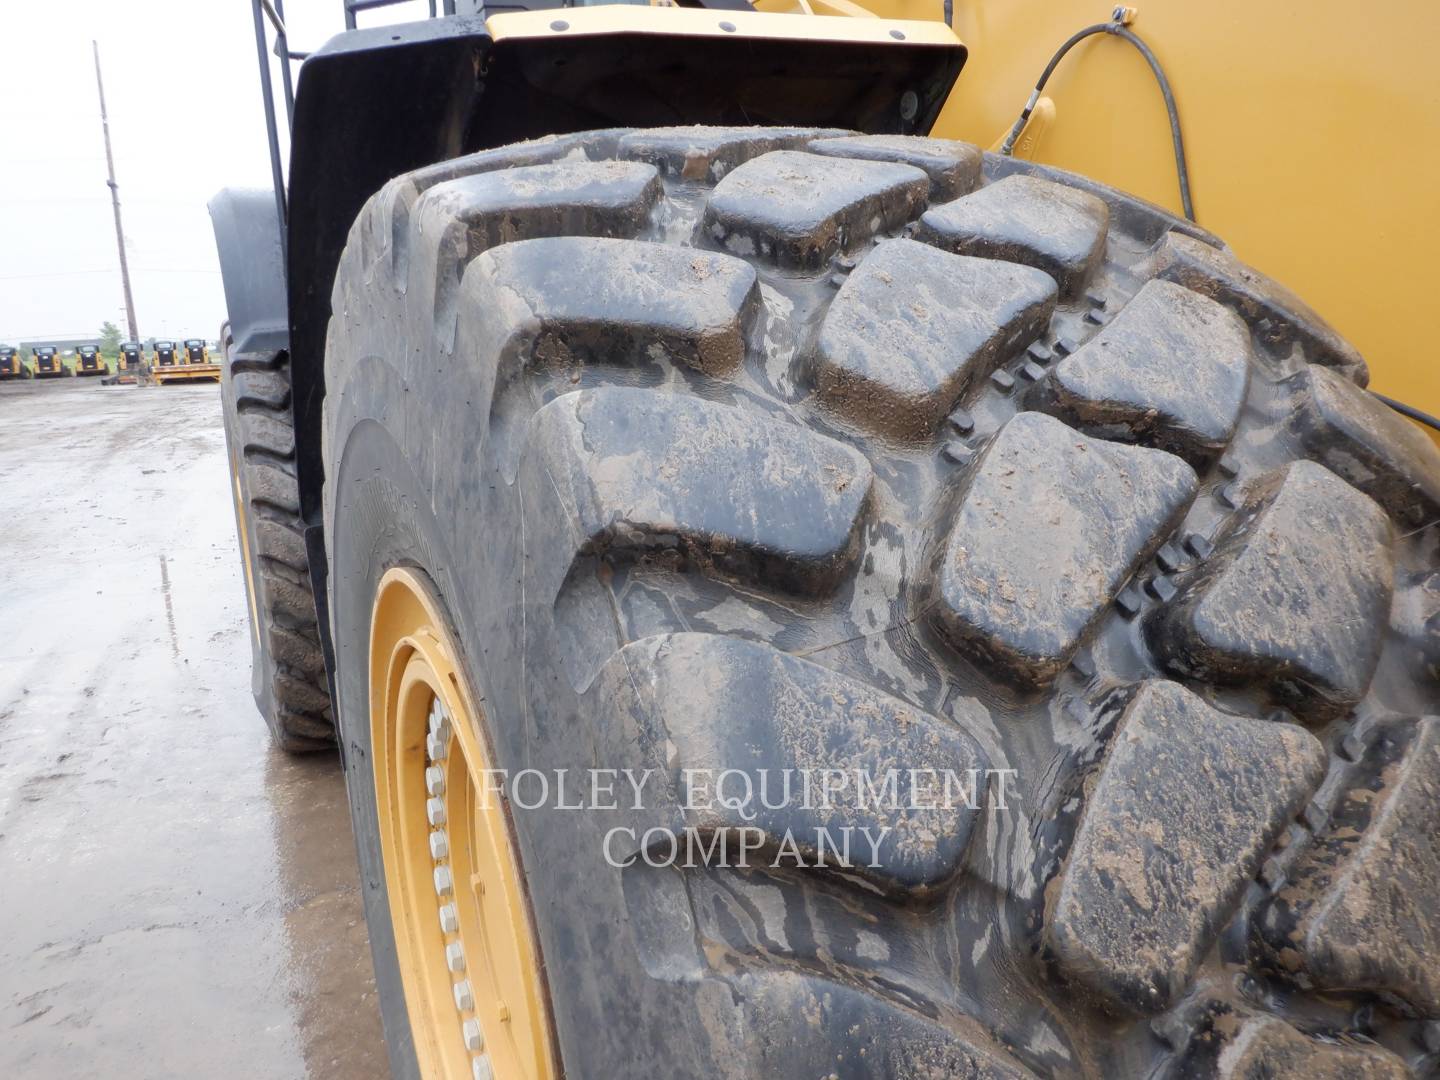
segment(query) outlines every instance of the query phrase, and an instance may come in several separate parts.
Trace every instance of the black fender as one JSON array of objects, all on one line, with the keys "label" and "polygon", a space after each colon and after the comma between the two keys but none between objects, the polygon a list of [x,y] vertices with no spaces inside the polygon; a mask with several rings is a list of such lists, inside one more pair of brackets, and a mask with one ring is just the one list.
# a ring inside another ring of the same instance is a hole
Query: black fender
[{"label": "black fender", "polygon": [[273,192],[263,189],[224,189],[208,203],[217,246],[234,353],[272,353],[288,349],[289,325],[281,228]]}]

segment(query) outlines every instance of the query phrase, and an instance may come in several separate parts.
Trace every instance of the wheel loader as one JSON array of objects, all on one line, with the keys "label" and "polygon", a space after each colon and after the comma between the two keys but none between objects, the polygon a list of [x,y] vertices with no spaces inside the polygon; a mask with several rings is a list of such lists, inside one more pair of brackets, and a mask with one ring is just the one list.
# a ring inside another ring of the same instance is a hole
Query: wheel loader
[{"label": "wheel loader", "polygon": [[108,376],[110,372],[110,364],[100,352],[97,345],[81,345],[76,348],[75,353],[74,369],[76,376]]},{"label": "wheel loader", "polygon": [[29,378],[31,374],[29,367],[25,364],[24,359],[15,346],[0,346],[0,381],[16,380]]},{"label": "wheel loader", "polygon": [[60,378],[74,375],[73,367],[65,364],[63,357],[56,347],[45,346],[41,347],[32,347],[32,361],[35,378]]},{"label": "wheel loader", "polygon": [[1066,0],[705,0],[677,5],[442,4],[428,21],[358,28],[373,0],[345,2],[346,30],[298,66],[278,0],[252,4],[274,190],[221,192],[211,203],[227,298],[221,388],[259,708],[279,746],[294,753],[337,747],[347,782],[390,1068],[403,1077],[1408,1077],[1440,1070],[1440,524],[1439,376],[1428,358],[1440,119],[1429,47],[1440,27],[1434,7],[1153,2],[1115,10]]}]

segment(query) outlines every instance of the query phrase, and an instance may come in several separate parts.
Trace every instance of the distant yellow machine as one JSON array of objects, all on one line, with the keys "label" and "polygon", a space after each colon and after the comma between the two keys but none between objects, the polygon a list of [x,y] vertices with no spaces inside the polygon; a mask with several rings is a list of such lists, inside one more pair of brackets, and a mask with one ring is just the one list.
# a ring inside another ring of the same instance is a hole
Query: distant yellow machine
[{"label": "distant yellow machine", "polygon": [[37,347],[32,347],[34,373],[37,378],[56,378],[74,375],[73,371],[64,364],[62,357],[55,347]]},{"label": "distant yellow machine", "polygon": [[111,373],[109,363],[100,352],[97,345],[81,345],[76,350],[76,358],[74,364],[74,371],[77,376],[107,376]]},{"label": "distant yellow machine", "polygon": [[107,379],[105,384],[121,384],[132,385],[142,380],[144,373],[144,346],[140,342],[126,341],[119,344],[117,351],[116,373],[113,379]]},{"label": "distant yellow machine", "polygon": [[152,343],[151,368],[174,366],[178,361],[178,351],[176,343],[172,340],[163,340],[157,339]]},{"label": "distant yellow machine", "polygon": [[218,382],[220,378],[220,366],[210,360],[204,339],[185,339],[178,348],[174,340],[155,341],[150,375],[158,382],[163,384],[168,382],[209,380]]},{"label": "distant yellow machine", "polygon": [[25,364],[23,357],[14,346],[0,346],[0,381],[6,381],[31,378],[30,368]]},{"label": "distant yellow machine", "polygon": [[193,377],[199,378],[210,377],[218,381],[220,377],[220,366],[209,357],[206,342],[202,339],[186,339],[183,343],[183,359]]}]

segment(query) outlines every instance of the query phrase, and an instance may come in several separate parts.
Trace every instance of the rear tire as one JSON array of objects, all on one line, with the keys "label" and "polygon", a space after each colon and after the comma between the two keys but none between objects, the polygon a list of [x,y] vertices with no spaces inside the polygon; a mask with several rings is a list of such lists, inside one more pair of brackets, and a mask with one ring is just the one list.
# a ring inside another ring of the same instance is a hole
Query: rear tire
[{"label": "rear tire", "polygon": [[[616,868],[601,853],[610,827],[694,824],[711,834],[748,823],[719,811],[698,821],[670,793],[638,813],[513,812],[565,1076],[1212,1075],[1407,1075],[1436,1063],[1440,916],[1384,892],[1386,865],[1426,896],[1440,888],[1440,855],[1423,823],[1440,810],[1440,729],[1421,716],[1436,690],[1419,641],[1389,615],[1415,607],[1437,568],[1440,453],[1363,394],[1364,360],[1299,301],[1190,224],[1085,179],[986,155],[957,143],[772,129],[592,132],[484,152],[399,177],[371,199],[353,226],[335,281],[326,363],[325,506],[339,714],[383,1017],[396,1075],[414,1074],[414,1032],[404,998],[377,829],[367,655],[375,587],[390,567],[418,567],[449,610],[499,769],[650,768],[677,785],[682,768],[1015,769],[1009,806],[946,811],[852,806],[826,826],[892,828],[894,844],[845,874],[800,867]],[[768,853],[818,817],[789,805],[759,821]]]},{"label": "rear tire", "polygon": [[295,472],[293,419],[290,411],[289,359],[283,352],[264,361],[231,358],[228,329],[224,332],[224,359],[221,366],[221,397],[238,540],[244,573],[252,649],[252,694],[277,745],[293,753],[333,748],[335,731],[305,547]]}]

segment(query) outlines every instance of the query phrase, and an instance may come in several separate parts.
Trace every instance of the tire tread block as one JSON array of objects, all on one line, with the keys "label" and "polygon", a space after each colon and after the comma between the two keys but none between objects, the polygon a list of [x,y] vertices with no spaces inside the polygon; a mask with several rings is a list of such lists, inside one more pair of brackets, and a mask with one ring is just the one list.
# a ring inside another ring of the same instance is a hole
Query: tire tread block
[{"label": "tire tread block", "polygon": [[936,617],[942,632],[976,660],[1021,683],[1042,684],[1057,676],[1129,576],[1157,548],[1193,498],[1197,483],[1194,471],[1178,457],[1160,451],[1094,440],[1042,413],[1025,412],[1006,423],[974,466],[938,566]]},{"label": "tire tread block", "polygon": [[901,163],[922,169],[930,177],[930,197],[933,202],[949,201],[972,191],[980,184],[983,156],[978,147],[961,141],[920,136],[888,135],[855,135],[814,140],[806,147],[810,152],[828,156]]},{"label": "tire tread block", "polygon": [[291,392],[288,371],[277,370],[253,369],[235,372],[232,376],[236,408],[256,407],[276,411],[289,410]]},{"label": "tire tread block", "polygon": [[972,194],[927,211],[922,218],[917,238],[954,253],[1021,263],[1045,271],[1055,279],[1062,295],[1073,295],[1096,268],[1103,254],[1109,216],[1108,208],[1102,200],[1079,189],[1025,175],[1013,175],[981,188]]},{"label": "tire tread block", "polygon": [[520,467],[520,480],[539,493],[557,491],[566,521],[555,530],[550,542],[569,547],[548,557],[561,573],[578,555],[672,556],[702,572],[802,593],[822,593],[836,585],[858,554],[859,530],[872,481],[870,462],[856,450],[803,428],[707,401],[632,388],[608,387],[566,394],[543,407],[534,418]]},{"label": "tire tread block", "polygon": [[1047,410],[1091,434],[1116,437],[1175,452],[1198,466],[1222,451],[1234,433],[1249,382],[1250,334],[1237,315],[1207,298],[1169,282],[1152,280],[1092,339],[1059,363],[1047,388]]},{"label": "tire tread block", "polygon": [[1361,387],[1368,383],[1369,373],[1364,358],[1312,309],[1290,290],[1239,261],[1228,249],[1218,249],[1195,238],[1171,231],[1161,240],[1153,257],[1153,275],[1177,283],[1236,310],[1261,340],[1277,348],[1300,344],[1310,362],[1336,368]]},{"label": "tire tread block", "polygon": [[290,625],[313,624],[317,618],[314,597],[310,589],[302,586],[276,572],[267,564],[261,571],[259,579],[268,608]]},{"label": "tire tread block", "polygon": [[248,473],[247,491],[251,505],[264,505],[295,515],[298,520],[299,512],[299,498],[292,462],[274,460],[268,457],[256,457],[244,463]]},{"label": "tire tread block", "polygon": [[280,673],[275,680],[276,696],[289,710],[322,718],[329,718],[330,700],[323,683],[317,686],[312,681],[286,673]]},{"label": "tire tread block", "polygon": [[783,267],[814,270],[823,266],[832,256],[854,248],[878,234],[897,228],[914,218],[926,207],[930,181],[923,171],[904,164],[826,158],[798,151],[776,151],[753,159],[726,176],[715,187],[705,208],[703,225],[712,240],[738,254],[756,254]]},{"label": "tire tread block", "polygon": [[277,667],[301,673],[315,686],[324,685],[325,675],[323,658],[316,628],[313,623],[307,626],[290,628],[270,623],[265,631],[271,658]]},{"label": "tire tread block", "polygon": [[1218,1080],[1273,1080],[1280,1077],[1304,1077],[1308,1080],[1410,1080],[1413,1074],[1400,1057],[1375,1045],[1337,1043],[1310,1038],[1277,1016],[1246,1009],[1222,1006],[1215,1009],[1206,1038],[1196,1040],[1181,1066],[1169,1074],[1175,1078],[1214,1077]]},{"label": "tire tread block", "polygon": [[280,733],[279,738],[283,748],[297,752],[333,747],[335,742],[333,721],[326,717],[316,717],[279,703],[276,707],[276,725]]},{"label": "tire tread block", "polygon": [[1047,911],[1045,941],[1067,978],[1096,992],[1117,1012],[1154,1013],[1165,1010],[1184,993],[1215,936],[1274,839],[1323,778],[1327,759],[1320,742],[1299,726],[1238,718],[1218,711],[1178,684],[1157,680],[1141,683],[1123,712]]},{"label": "tire tread block", "polygon": [[[403,290],[408,281],[411,223],[417,203],[428,190],[440,184],[490,172],[552,163],[577,154],[582,155],[589,140],[604,137],[602,133],[552,136],[441,161],[390,180],[370,201],[351,234],[351,241],[366,266],[383,259],[394,284]],[[343,310],[343,294],[337,290],[332,296],[333,310]],[[333,289],[342,290],[345,282],[338,275]]]},{"label": "tire tread block", "polygon": [[1325,830],[1302,855],[1255,927],[1261,959],[1277,974],[1316,989],[1363,990],[1394,995],[1428,1018],[1440,1018],[1440,971],[1434,960],[1440,953],[1440,911],[1435,904],[1440,885],[1440,719],[1429,717],[1416,721],[1400,720],[1381,725],[1362,764],[1368,779],[1348,792],[1332,813]]},{"label": "tire tread block", "polygon": [[817,137],[843,133],[829,130],[784,127],[760,128],[730,128],[695,125],[641,130],[627,133],[618,140],[618,156],[624,159],[645,162],[656,166],[663,175],[688,180],[716,182],[729,172],[755,158],[773,151],[799,149]]},{"label": "tire tread block", "polygon": [[1303,399],[1296,419],[1307,453],[1384,506],[1391,514],[1412,525],[1440,516],[1440,449],[1419,427],[1332,370],[1310,365],[1296,379]]},{"label": "tire tread block", "polygon": [[1364,695],[1377,664],[1393,588],[1392,528],[1381,507],[1320,465],[1301,460],[1264,476],[1254,485],[1207,563],[1182,583],[1175,602],[1151,615],[1146,627],[1152,645],[1167,669],[1178,675],[1228,684],[1260,684],[1281,700],[1312,709],[1350,707]]},{"label": "tire tread block", "polygon": [[566,161],[482,172],[429,187],[418,206],[422,232],[429,232],[432,221],[443,228],[458,223],[467,233],[470,255],[506,242],[549,236],[576,235],[628,237],[640,232],[662,192],[659,176],[653,166],[631,162]]},{"label": "tire tread block", "polygon": [[419,195],[439,184],[486,173],[550,164],[579,150],[583,151],[586,135],[547,136],[503,147],[485,150],[438,162],[405,174],[401,179]]},{"label": "tire tread block", "polygon": [[278,458],[291,459],[295,452],[294,429],[288,416],[278,416],[268,411],[249,410],[237,413],[236,419],[242,450],[247,453],[257,451]]},{"label": "tire tread block", "polygon": [[[626,646],[607,667],[594,692],[620,703],[619,736],[648,754],[645,766],[703,779],[681,788],[679,811],[686,826],[704,834],[758,829],[767,839],[755,864],[769,866],[788,834],[808,865],[814,865],[820,829],[832,845],[850,844],[850,867],[835,872],[858,874],[888,892],[920,897],[938,892],[959,873],[980,809],[989,761],[979,744],[963,730],[968,715],[963,707],[952,722],[939,719],[862,682],[765,645],[718,635],[684,633],[644,639]],[[735,776],[747,777],[754,797],[738,809],[731,801],[744,789]],[[828,771],[843,776],[826,796],[820,790]],[[646,810],[670,821],[673,808],[661,805]],[[946,769],[955,776],[948,798],[944,786]],[[885,788],[893,769],[894,788]],[[719,779],[731,769],[726,787]]]},{"label": "tire tread block", "polygon": [[968,390],[1044,333],[1056,302],[1054,280],[1032,268],[954,255],[908,239],[883,240],[846,280],[827,312],[819,335],[816,377],[817,393],[829,406],[864,427],[899,436],[918,437],[932,433]]},{"label": "tire tread block", "polygon": [[252,508],[256,554],[274,560],[300,572],[304,572],[308,566],[308,558],[299,521],[281,521],[253,514]]},{"label": "tire tread block", "polygon": [[760,308],[758,281],[751,265],[732,256],[635,241],[585,237],[560,237],[514,242],[485,252],[467,267],[463,310],[470,340],[501,338],[501,353],[521,351],[528,362],[568,362],[636,363],[653,359],[655,349],[706,374],[723,375],[735,369],[744,358],[747,333]]}]

